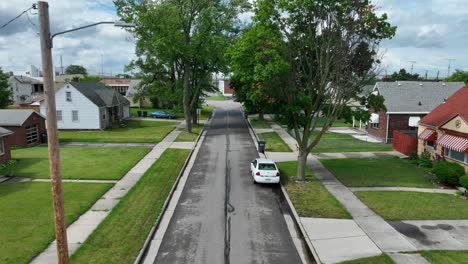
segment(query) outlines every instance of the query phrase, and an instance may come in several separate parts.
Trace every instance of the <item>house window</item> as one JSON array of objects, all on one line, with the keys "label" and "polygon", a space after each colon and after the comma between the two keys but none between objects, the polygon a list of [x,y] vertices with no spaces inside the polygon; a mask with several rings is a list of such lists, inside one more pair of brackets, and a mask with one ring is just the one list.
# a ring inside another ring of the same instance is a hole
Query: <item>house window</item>
[{"label": "house window", "polygon": [[379,128],[379,123],[373,123],[371,124],[372,128],[377,129]]},{"label": "house window", "polygon": [[72,100],[71,96],[71,92],[66,92],[66,101],[67,101],[71,102]]},{"label": "house window", "polygon": [[436,141],[426,141],[426,146],[433,148],[434,148],[435,142]]},{"label": "house window", "polygon": [[59,110],[57,112],[56,110],[57,120],[58,121],[62,121],[62,112],[63,111]]},{"label": "house window", "polygon": [[4,139],[2,136],[0,139],[0,155],[4,155],[5,154]]},{"label": "house window", "polygon": [[77,110],[73,110],[72,113],[72,121],[75,122],[79,121],[78,111]]},{"label": "house window", "polygon": [[453,150],[446,148],[445,149],[445,156],[451,159],[464,163],[468,164],[468,153],[464,153]]}]

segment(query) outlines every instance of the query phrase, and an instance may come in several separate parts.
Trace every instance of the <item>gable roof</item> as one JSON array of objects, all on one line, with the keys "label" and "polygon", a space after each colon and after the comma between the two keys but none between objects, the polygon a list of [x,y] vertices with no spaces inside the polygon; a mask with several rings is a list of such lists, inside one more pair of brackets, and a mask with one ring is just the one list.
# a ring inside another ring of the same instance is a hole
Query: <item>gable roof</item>
[{"label": "gable roof", "polygon": [[13,132],[9,130],[2,127],[0,127],[0,137],[3,137],[8,135],[13,134]]},{"label": "gable roof", "polygon": [[446,100],[446,102],[441,104],[437,107],[431,112],[423,118],[421,119],[419,123],[431,126],[438,127],[444,125],[448,121],[452,119],[457,116],[459,116],[468,121],[468,86],[460,89]]},{"label": "gable roof", "polygon": [[43,82],[37,79],[26,76],[19,75],[21,76],[14,75],[9,77],[9,81],[12,81],[13,79],[21,83],[38,84],[42,84]]},{"label": "gable roof", "polygon": [[407,81],[400,81],[398,82],[378,82],[375,87],[385,100],[385,104],[388,113],[429,113],[446,99],[462,87],[464,86],[464,82],[429,82]]},{"label": "gable roof", "polygon": [[22,126],[25,121],[34,113],[41,117],[45,119],[45,117],[41,114],[33,110],[29,109],[25,110],[17,109],[3,109],[1,110],[0,111],[0,125],[3,126]]},{"label": "gable roof", "polygon": [[105,86],[104,84],[95,82],[70,82],[69,84],[71,85],[86,97],[92,102],[99,107],[108,107],[117,106],[121,104],[126,105],[130,105],[129,101],[119,93],[112,89]]}]

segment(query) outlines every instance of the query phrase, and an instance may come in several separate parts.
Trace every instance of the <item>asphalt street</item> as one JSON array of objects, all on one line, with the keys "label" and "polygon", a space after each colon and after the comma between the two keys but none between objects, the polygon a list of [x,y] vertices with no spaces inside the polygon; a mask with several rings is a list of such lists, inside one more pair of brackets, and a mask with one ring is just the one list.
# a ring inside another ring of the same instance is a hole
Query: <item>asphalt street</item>
[{"label": "asphalt street", "polygon": [[254,185],[250,173],[249,162],[259,156],[250,135],[239,104],[229,101],[224,101],[217,106],[215,115],[207,129],[206,137],[197,157],[172,218],[161,244],[155,263],[292,263],[302,263],[294,245],[283,216],[279,186]]}]

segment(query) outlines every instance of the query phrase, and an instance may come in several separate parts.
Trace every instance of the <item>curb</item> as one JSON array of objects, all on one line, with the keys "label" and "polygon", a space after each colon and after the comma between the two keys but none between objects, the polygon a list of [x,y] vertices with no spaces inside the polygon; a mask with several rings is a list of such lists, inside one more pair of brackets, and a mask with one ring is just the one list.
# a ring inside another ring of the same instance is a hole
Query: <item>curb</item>
[{"label": "curb", "polygon": [[[204,134],[207,123],[205,123],[193,147],[182,168],[165,201],[162,208],[161,212],[156,220],[155,224],[150,231],[140,252],[134,262],[134,264],[138,264],[142,262],[147,255],[150,243],[156,232],[160,224],[163,217],[166,213],[169,204],[173,196],[174,192],[178,186],[181,178],[183,174],[184,174],[188,164],[190,161],[196,148],[199,143],[200,139]],[[210,121],[215,112],[214,110],[213,113],[208,119],[207,122]]]},{"label": "curb", "polygon": [[[305,252],[318,264],[322,264],[315,249],[312,244],[300,220],[300,218],[294,206],[291,201],[283,184],[280,181],[281,193],[287,202],[291,213],[290,215],[294,223],[298,228],[299,226],[300,234],[307,245],[308,252]],[[247,123],[249,128],[250,128],[249,131],[253,139],[254,139],[258,142],[258,137],[253,128],[248,118],[245,118],[245,122]],[[261,153],[258,154],[263,154],[266,158],[267,156],[268,155]],[[256,144],[257,152],[258,150],[258,144]]]}]

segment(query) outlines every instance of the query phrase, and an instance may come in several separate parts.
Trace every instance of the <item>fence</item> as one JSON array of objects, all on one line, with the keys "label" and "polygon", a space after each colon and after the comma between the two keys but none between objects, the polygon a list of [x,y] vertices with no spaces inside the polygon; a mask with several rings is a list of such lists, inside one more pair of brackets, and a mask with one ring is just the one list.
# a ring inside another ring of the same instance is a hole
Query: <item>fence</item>
[{"label": "fence", "polygon": [[406,155],[410,155],[413,152],[417,152],[418,142],[418,141],[417,137],[411,136],[405,133],[398,131],[394,131],[393,134],[393,142],[392,144],[394,149]]}]

